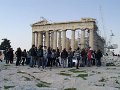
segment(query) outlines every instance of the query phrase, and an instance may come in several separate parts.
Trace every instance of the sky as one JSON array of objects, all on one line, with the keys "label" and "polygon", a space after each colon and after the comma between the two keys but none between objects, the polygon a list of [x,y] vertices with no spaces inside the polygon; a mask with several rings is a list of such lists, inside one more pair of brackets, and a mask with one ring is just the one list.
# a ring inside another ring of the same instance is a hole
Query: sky
[{"label": "sky", "polygon": [[[0,43],[1,43],[3,38],[6,38],[10,40],[11,41],[11,45],[15,51],[17,49],[15,48],[22,47],[20,48],[29,50],[31,48],[32,38],[32,29],[30,25],[40,20],[40,17],[43,17],[47,19],[48,21],[53,22],[57,22],[72,21],[79,20],[82,18],[89,17],[94,18],[97,20],[97,24],[99,29],[100,36],[101,35],[107,39],[107,43],[110,40],[112,44],[113,43],[118,44],[118,49],[115,50],[116,53],[120,53],[120,34],[119,30],[120,24],[120,10],[120,0],[0,0]],[[115,36],[110,39],[111,32],[111,29]]]}]

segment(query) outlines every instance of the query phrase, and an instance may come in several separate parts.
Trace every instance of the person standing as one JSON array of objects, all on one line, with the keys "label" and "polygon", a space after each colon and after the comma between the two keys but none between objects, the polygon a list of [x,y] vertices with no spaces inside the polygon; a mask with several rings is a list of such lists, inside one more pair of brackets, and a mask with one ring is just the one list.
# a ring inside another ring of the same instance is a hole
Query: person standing
[{"label": "person standing", "polygon": [[48,47],[44,46],[43,55],[44,63],[44,67],[48,66],[47,65],[47,48]]},{"label": "person standing", "polygon": [[8,52],[10,63],[11,64],[13,64],[13,56],[14,58],[13,50],[14,52],[13,48],[10,48]]},{"label": "person standing", "polygon": [[101,49],[98,49],[96,55],[97,66],[101,66],[101,57],[103,56],[101,51],[99,50]]},{"label": "person standing", "polygon": [[79,69],[79,64],[81,57],[81,55],[80,48],[78,47],[75,53],[75,57],[77,58],[77,62],[76,69]]},{"label": "person standing", "polygon": [[88,57],[87,62],[88,67],[90,67],[92,64],[92,55],[93,51],[92,50],[88,50],[87,57]]},{"label": "person standing", "polygon": [[25,61],[27,57],[27,53],[25,48],[22,53],[22,65],[24,66]]},{"label": "person standing", "polygon": [[52,67],[53,62],[52,57],[52,51],[50,47],[48,47],[47,52],[47,56],[48,62],[47,66],[50,66],[50,70]]},{"label": "person standing", "polygon": [[72,68],[73,60],[72,62],[73,55],[73,51],[72,53],[71,48],[69,48],[68,53],[68,67]]},{"label": "person standing", "polygon": [[60,52],[58,48],[57,47],[56,56],[56,66],[58,66],[58,63],[60,67],[61,65],[59,60],[60,54]]},{"label": "person standing", "polygon": [[38,63],[38,68],[42,65],[43,70],[44,69],[44,65],[43,54],[43,47],[44,46],[40,45],[37,52],[38,61],[37,65]]},{"label": "person standing", "polygon": [[30,50],[31,59],[30,62],[30,67],[35,67],[35,60],[37,55],[37,51],[36,50],[35,45],[32,45],[32,48]]},{"label": "person standing", "polygon": [[20,64],[22,53],[21,48],[17,48],[17,51],[15,53],[17,58],[16,65],[17,66],[21,65]]},{"label": "person standing", "polygon": [[68,53],[65,48],[64,48],[62,52],[61,53],[61,57],[63,65],[63,68],[66,68],[67,66],[67,61]]}]

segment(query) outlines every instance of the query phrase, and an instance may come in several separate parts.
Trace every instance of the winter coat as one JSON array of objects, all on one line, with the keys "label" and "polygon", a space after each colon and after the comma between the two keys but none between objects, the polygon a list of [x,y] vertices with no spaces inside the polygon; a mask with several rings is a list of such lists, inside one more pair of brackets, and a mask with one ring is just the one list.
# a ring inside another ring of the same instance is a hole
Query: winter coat
[{"label": "winter coat", "polygon": [[67,58],[68,56],[68,52],[67,51],[63,51],[61,54],[61,58]]}]

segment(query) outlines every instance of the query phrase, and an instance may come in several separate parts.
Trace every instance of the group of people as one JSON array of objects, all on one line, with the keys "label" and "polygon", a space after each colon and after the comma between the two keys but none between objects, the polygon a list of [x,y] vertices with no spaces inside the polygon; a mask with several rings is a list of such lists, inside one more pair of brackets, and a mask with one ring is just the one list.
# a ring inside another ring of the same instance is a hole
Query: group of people
[{"label": "group of people", "polygon": [[10,64],[8,63],[13,64],[14,56],[14,52],[13,48],[9,48],[7,49],[3,52],[4,56],[5,61],[6,59],[6,64]]},{"label": "group of people", "polygon": [[[48,67],[52,68],[53,66],[57,67],[61,67],[65,68],[68,67],[73,68],[71,67],[76,66],[76,70],[77,69],[81,66],[82,67],[87,66],[91,67],[90,66],[94,65],[99,66],[101,66],[101,62],[102,52],[100,50],[94,51],[90,49],[90,47],[86,49],[82,49],[82,51],[79,47],[74,51],[73,52],[71,48],[70,47],[68,51],[64,48],[61,52],[57,47],[57,50],[53,49],[50,47],[47,48],[45,45],[44,48],[41,44],[38,48],[36,47],[34,46],[36,45],[32,45],[32,48],[28,51],[27,52],[25,48],[22,52],[21,48],[17,48],[17,51],[15,51],[16,59],[16,66],[27,64],[28,65],[31,67],[35,67],[37,66],[38,68],[42,67],[43,69],[47,67]],[[4,55],[5,57],[4,59],[6,60],[6,64],[11,63],[12,65],[13,61],[13,55],[14,57],[13,49],[11,48],[9,49],[4,51]],[[74,61],[73,63],[73,58],[77,59],[76,60],[76,65],[75,63]]]}]

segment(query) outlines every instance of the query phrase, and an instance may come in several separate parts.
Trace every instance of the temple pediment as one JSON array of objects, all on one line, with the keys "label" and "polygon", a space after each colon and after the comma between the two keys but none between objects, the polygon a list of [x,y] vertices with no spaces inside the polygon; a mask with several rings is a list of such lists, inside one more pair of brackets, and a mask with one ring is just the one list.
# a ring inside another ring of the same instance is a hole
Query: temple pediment
[{"label": "temple pediment", "polygon": [[33,24],[32,23],[32,27],[34,25],[44,25],[48,23],[48,21],[46,20],[42,20],[37,22]]}]

